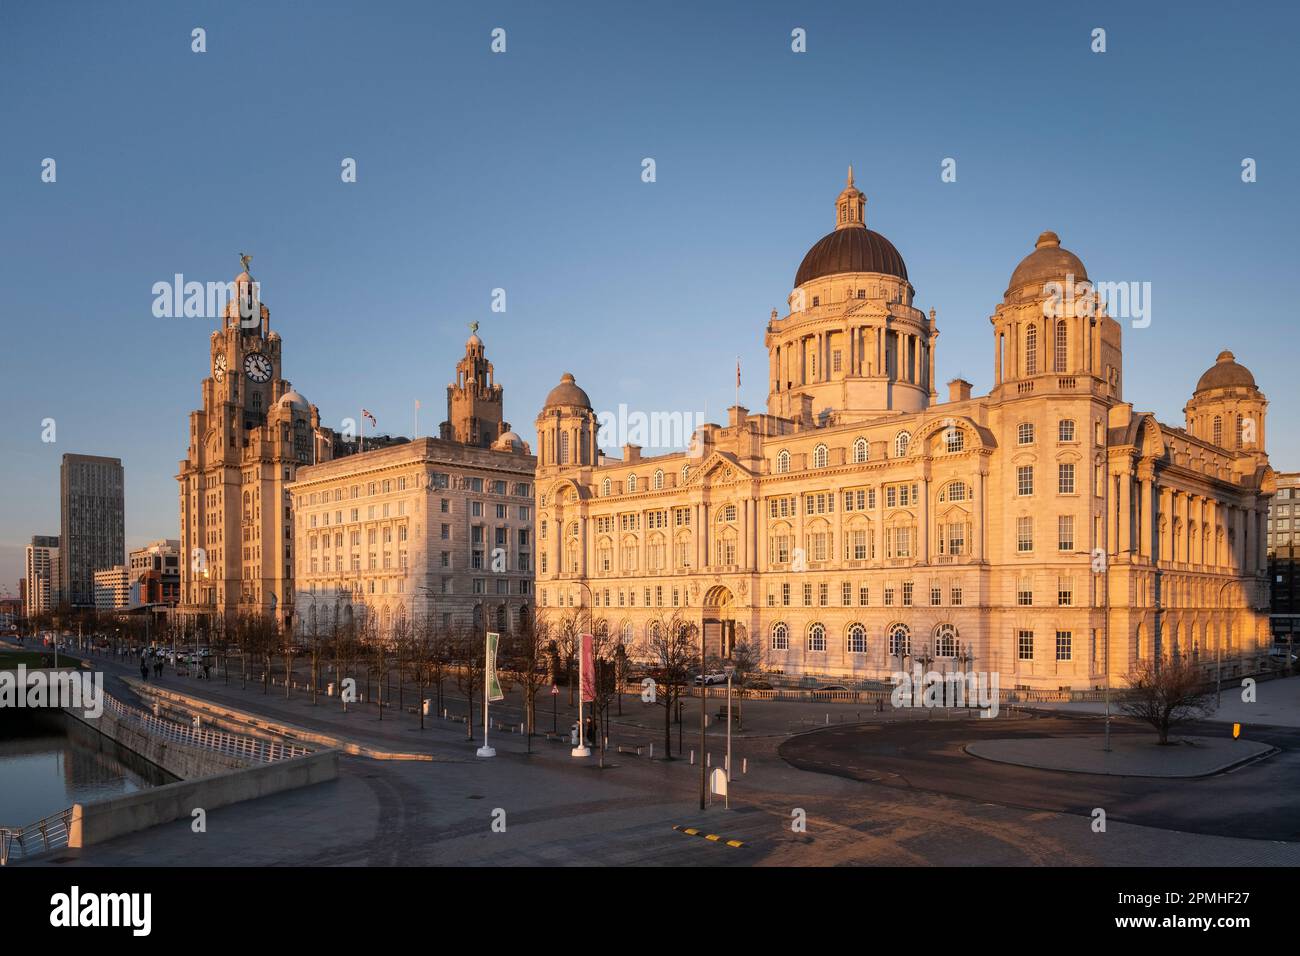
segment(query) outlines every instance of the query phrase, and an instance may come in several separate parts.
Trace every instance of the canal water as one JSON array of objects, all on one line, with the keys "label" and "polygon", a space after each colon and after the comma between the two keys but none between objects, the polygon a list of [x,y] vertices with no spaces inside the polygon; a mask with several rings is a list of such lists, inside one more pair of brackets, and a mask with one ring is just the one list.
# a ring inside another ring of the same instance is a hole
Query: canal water
[{"label": "canal water", "polygon": [[56,711],[0,710],[0,827],[21,827],[70,807],[75,803],[87,803],[173,782],[176,778],[73,718]]}]

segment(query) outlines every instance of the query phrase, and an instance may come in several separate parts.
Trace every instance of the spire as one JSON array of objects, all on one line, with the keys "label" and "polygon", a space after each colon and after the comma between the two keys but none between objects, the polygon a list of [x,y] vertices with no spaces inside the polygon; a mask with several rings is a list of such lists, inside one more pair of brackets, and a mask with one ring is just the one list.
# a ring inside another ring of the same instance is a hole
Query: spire
[{"label": "spire", "polygon": [[847,182],[845,187],[836,200],[836,229],[859,227],[865,227],[865,209],[866,197],[854,184],[853,168],[851,163],[848,168]]}]

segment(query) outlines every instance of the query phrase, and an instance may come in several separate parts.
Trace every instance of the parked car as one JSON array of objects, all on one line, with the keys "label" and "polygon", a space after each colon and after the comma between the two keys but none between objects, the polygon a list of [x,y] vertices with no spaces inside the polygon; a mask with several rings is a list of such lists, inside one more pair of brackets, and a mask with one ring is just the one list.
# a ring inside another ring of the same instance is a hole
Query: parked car
[{"label": "parked car", "polygon": [[828,684],[817,687],[817,691],[847,691],[850,689],[846,686],[841,684]]},{"label": "parked car", "polygon": [[1295,664],[1300,658],[1300,656],[1293,652],[1289,652],[1286,647],[1274,647],[1270,649],[1269,656],[1273,660]]},{"label": "parked car", "polygon": [[756,690],[769,691],[774,689],[773,685],[769,682],[764,680],[759,680],[755,681],[747,682],[746,688],[752,690]]},{"label": "parked car", "polygon": [[697,685],[701,685],[708,686],[727,683],[727,675],[722,672],[712,672],[706,674],[696,675],[693,682]]}]

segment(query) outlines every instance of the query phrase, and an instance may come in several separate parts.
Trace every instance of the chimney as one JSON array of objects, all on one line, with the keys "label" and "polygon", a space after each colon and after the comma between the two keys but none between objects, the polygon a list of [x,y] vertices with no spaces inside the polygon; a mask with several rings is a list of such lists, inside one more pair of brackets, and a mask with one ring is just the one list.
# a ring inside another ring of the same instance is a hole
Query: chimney
[{"label": "chimney", "polygon": [[729,427],[735,428],[744,426],[747,420],[748,414],[748,409],[740,405],[736,405],[728,408],[729,416]]},{"label": "chimney", "polygon": [[640,460],[642,447],[638,445],[625,444],[623,447],[623,463],[630,463]]},{"label": "chimney", "polygon": [[971,396],[972,384],[964,379],[959,378],[955,378],[948,383],[949,391],[949,402],[961,402],[970,400]]}]

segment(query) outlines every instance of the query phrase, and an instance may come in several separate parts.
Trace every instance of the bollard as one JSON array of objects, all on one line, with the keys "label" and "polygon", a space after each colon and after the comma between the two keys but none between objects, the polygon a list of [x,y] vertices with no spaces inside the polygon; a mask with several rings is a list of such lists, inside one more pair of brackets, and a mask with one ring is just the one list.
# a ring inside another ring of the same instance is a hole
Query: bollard
[{"label": "bollard", "polygon": [[649,753],[648,755],[650,759],[653,759],[654,746],[652,742],[649,746]]},{"label": "bollard", "polygon": [[742,758],[742,775],[747,774],[747,758]]},{"label": "bollard", "polygon": [[693,766],[695,761],[695,751],[692,749],[690,752],[690,765]]},{"label": "bollard", "polygon": [[828,713],[826,714],[825,723],[827,725],[829,725],[829,715]]},{"label": "bollard", "polygon": [[711,767],[711,753],[706,753],[706,767]]}]

